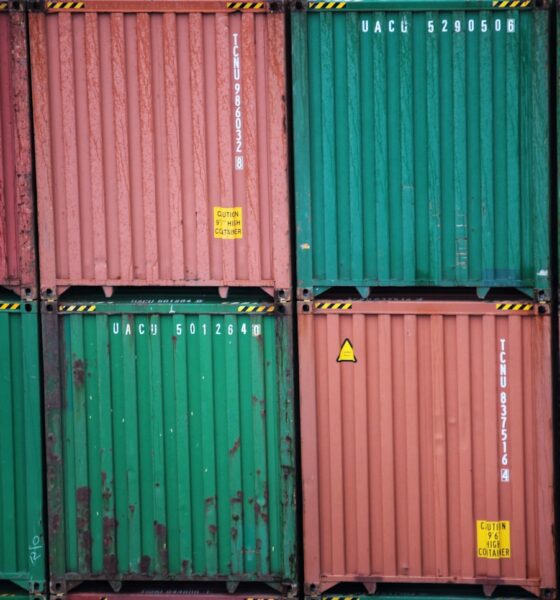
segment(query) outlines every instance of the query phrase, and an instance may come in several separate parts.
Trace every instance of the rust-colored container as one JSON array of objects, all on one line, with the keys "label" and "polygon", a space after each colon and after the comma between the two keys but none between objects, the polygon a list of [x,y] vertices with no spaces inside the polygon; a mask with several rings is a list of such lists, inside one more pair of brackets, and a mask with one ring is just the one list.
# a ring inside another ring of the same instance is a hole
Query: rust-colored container
[{"label": "rust-colored container", "polygon": [[32,183],[32,156],[30,130],[30,94],[28,82],[28,56],[25,13],[8,11],[11,7],[9,2],[0,2],[0,286],[10,289],[22,297],[28,299],[36,299],[36,275]]},{"label": "rust-colored container", "polygon": [[304,512],[305,593],[313,596],[341,582],[361,582],[371,593],[378,582],[480,584],[488,594],[498,585],[520,586],[538,596],[556,588],[553,525],[550,342],[550,320],[547,307],[528,304],[472,302],[361,301],[300,303],[298,308]]},{"label": "rust-colored container", "polygon": [[285,18],[271,2],[161,1],[100,0],[60,4],[46,2],[46,13],[29,14],[40,241],[41,289],[44,297],[59,294],[71,286],[247,286],[289,292],[290,272],[286,123]]}]

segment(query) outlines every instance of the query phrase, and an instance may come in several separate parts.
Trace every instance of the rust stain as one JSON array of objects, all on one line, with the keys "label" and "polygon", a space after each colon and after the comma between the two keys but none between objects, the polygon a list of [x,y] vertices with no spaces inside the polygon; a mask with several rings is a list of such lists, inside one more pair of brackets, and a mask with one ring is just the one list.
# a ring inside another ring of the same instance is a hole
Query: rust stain
[{"label": "rust stain", "polygon": [[240,446],[240,438],[238,437],[235,442],[231,449],[229,451],[230,456],[232,456],[236,453]]},{"label": "rust stain", "polygon": [[265,524],[268,524],[268,514],[264,511],[265,505],[261,506],[261,504],[257,501],[255,501],[253,506],[255,515],[255,520],[258,521],[259,517],[260,517]]},{"label": "rust stain", "polygon": [[189,566],[190,564],[189,560],[182,560],[181,565],[181,572],[183,575],[187,575],[189,570]]},{"label": "rust stain", "polygon": [[238,529],[235,527],[231,527],[231,538],[234,540],[236,540],[238,535]]},{"label": "rust stain", "polygon": [[208,529],[211,535],[214,536],[216,535],[217,531],[217,526],[213,524],[212,524],[208,526]]},{"label": "rust stain", "polygon": [[73,362],[73,375],[75,384],[77,387],[81,387],[84,385],[85,377],[85,363],[80,359],[78,359]]},{"label": "rust stain", "polygon": [[240,489],[233,498],[231,498],[230,502],[231,504],[242,503],[243,501],[243,493]]},{"label": "rust stain", "polygon": [[116,519],[109,517],[104,517],[103,522],[103,545],[105,549],[111,548],[114,543],[115,533],[118,523]]},{"label": "rust stain", "polygon": [[140,564],[140,572],[145,574],[149,572],[149,571],[151,560],[150,556],[145,555],[141,557]]},{"label": "rust stain", "polygon": [[103,561],[104,565],[104,573],[115,574],[118,572],[118,563],[117,558],[115,554],[104,555]]}]

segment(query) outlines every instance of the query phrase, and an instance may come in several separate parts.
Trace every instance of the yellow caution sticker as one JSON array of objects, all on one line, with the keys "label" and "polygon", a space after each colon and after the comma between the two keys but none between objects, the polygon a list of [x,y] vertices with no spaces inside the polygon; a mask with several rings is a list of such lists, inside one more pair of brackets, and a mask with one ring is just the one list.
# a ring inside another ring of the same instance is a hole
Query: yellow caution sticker
[{"label": "yellow caution sticker", "polygon": [[507,559],[511,558],[510,532],[510,521],[492,521],[476,520],[477,536],[477,554],[478,558],[491,559]]},{"label": "yellow caution sticker", "polygon": [[243,218],[242,207],[214,207],[214,238],[219,239],[241,239],[243,236]]},{"label": "yellow caution sticker", "polygon": [[349,362],[356,363],[357,361],[352,344],[349,339],[345,339],[341,347],[337,358],[337,362]]}]

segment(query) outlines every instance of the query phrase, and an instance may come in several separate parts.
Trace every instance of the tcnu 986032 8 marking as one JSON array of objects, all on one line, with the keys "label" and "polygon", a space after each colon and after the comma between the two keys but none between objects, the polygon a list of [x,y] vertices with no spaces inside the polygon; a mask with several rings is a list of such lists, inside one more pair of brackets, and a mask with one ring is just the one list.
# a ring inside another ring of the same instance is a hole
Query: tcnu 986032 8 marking
[{"label": "tcnu 986032 8 marking", "polygon": [[[517,22],[515,18],[498,18],[492,19],[477,19],[469,18],[455,19],[451,18],[433,19],[427,19],[425,23],[426,32],[430,34],[444,33],[488,33],[492,32],[499,33],[515,33],[517,28]],[[389,33],[395,33],[408,34],[413,29],[411,20],[405,16],[398,19],[394,18],[384,19],[362,19],[361,24],[361,32],[365,34],[368,33],[378,34]]]}]

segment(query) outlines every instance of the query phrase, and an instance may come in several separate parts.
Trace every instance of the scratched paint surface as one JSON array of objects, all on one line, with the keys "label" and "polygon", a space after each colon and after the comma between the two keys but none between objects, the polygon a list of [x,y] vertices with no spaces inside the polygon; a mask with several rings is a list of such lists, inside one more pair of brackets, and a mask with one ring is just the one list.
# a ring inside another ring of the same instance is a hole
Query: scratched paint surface
[{"label": "scratched paint surface", "polygon": [[39,355],[39,324],[37,303],[22,303],[0,298],[0,410],[0,580],[11,580],[29,592],[45,592],[46,566],[46,553],[43,526],[43,491],[42,436]]},{"label": "scratched paint surface", "polygon": [[[61,353],[59,359],[62,408],[49,411],[49,433],[55,437],[56,450],[49,457],[49,464],[60,469],[49,484],[55,491],[63,483],[64,495],[49,506],[52,580],[101,578],[110,579],[198,579],[289,583],[295,581],[295,521],[292,380],[290,317],[273,312],[272,306],[197,303],[109,304],[70,305],[52,317],[57,324]],[[60,418],[60,431],[55,424],[55,417]]]},{"label": "scratched paint surface", "polygon": [[0,13],[0,284],[27,298],[36,298],[36,274],[35,253],[32,182],[32,158],[30,130],[31,122],[26,22],[24,13]]},{"label": "scratched paint surface", "polygon": [[397,0],[384,11],[374,11],[375,2],[347,3],[346,8],[292,13],[292,51],[298,287],[415,285],[548,288],[548,183],[547,42],[549,17],[547,10],[430,10],[437,6],[473,7],[473,3],[448,2],[417,4]]}]

